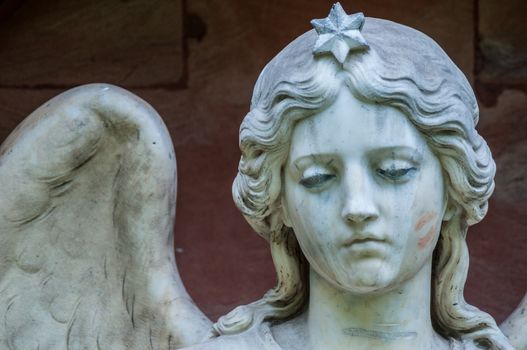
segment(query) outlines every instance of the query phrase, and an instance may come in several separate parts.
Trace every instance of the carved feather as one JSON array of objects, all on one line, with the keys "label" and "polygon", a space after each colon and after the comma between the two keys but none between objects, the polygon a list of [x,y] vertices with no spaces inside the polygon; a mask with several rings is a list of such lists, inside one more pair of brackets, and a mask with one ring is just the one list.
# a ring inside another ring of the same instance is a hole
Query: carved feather
[{"label": "carved feather", "polygon": [[50,349],[173,349],[198,343],[206,337],[211,328],[210,322],[196,307],[182,285],[176,266],[172,247],[176,186],[175,156],[170,136],[158,115],[147,103],[132,94],[114,86],[97,84],[75,88],[53,99],[30,115],[6,140],[0,150],[0,348],[13,350]]},{"label": "carved feather", "polygon": [[527,350],[527,293],[523,299],[515,310],[505,321],[500,327],[504,334],[508,337],[515,349],[520,350]]}]

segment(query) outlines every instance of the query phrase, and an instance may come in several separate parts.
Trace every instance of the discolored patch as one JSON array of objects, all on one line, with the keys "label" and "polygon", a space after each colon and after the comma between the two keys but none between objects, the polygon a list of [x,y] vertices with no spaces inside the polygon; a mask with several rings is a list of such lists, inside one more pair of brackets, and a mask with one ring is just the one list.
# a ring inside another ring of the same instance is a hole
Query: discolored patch
[{"label": "discolored patch", "polygon": [[418,220],[414,228],[416,230],[414,231],[419,231],[428,224],[428,223],[436,218],[436,214],[432,212],[427,212],[429,213],[424,213]]},{"label": "discolored patch", "polygon": [[425,236],[421,237],[418,242],[418,247],[421,249],[425,248],[432,240],[435,234],[436,229],[436,225],[434,224],[428,231]]}]

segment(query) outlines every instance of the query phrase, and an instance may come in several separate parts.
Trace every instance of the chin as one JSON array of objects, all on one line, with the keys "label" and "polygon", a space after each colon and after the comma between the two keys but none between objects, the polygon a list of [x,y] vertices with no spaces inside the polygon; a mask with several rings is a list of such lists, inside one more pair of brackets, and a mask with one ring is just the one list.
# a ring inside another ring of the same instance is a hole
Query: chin
[{"label": "chin", "polygon": [[341,288],[350,293],[359,295],[363,295],[382,294],[389,291],[395,288],[389,283],[383,283],[384,281],[361,280],[359,281],[348,282],[346,285],[341,285],[340,289]]},{"label": "chin", "polygon": [[349,273],[338,280],[337,284],[339,288],[354,294],[381,294],[396,288],[395,277],[393,269],[385,264],[380,264],[380,266],[373,268],[366,268],[362,266]]}]

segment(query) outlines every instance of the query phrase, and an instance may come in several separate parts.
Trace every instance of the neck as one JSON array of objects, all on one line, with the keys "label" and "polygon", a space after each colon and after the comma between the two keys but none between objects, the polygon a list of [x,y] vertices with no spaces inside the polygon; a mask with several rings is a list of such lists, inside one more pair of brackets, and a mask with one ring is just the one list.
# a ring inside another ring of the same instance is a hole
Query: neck
[{"label": "neck", "polygon": [[433,330],[430,312],[431,278],[431,263],[428,263],[417,275],[396,289],[377,294],[358,295],[337,289],[311,269],[310,274],[310,294],[308,320],[309,348],[314,350],[325,349],[339,350],[344,349],[360,350],[365,349],[388,350],[425,349],[449,349],[448,343]]}]

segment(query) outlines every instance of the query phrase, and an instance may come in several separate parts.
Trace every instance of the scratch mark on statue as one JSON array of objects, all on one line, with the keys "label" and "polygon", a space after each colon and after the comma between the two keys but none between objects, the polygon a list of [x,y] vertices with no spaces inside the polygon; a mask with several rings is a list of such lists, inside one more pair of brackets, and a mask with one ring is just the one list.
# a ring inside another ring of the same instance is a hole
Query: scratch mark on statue
[{"label": "scratch mark on statue", "polygon": [[132,326],[135,330],[135,320],[134,316],[135,306],[135,297],[136,299],[135,293],[132,297],[131,313],[130,313],[132,325]]},{"label": "scratch mark on statue", "polygon": [[126,309],[129,314],[127,299],[126,301],[125,293],[125,289],[126,279],[127,271],[126,268],[123,274],[122,283],[122,299],[125,303]]},{"label": "scratch mark on statue", "polygon": [[98,337],[100,337],[98,333],[96,341],[97,350],[101,350],[100,343],[100,338]]},{"label": "scratch mark on statue", "polygon": [[108,279],[107,264],[107,256],[105,256],[104,259],[103,268],[105,279]]},{"label": "scratch mark on statue", "polygon": [[117,224],[117,217],[116,219],[117,214],[118,200],[114,199],[114,203],[112,211],[112,225],[117,233],[117,236],[119,236],[119,227]]},{"label": "scratch mark on statue", "polygon": [[379,339],[385,341],[391,341],[399,339],[411,339],[417,336],[417,333],[409,331],[407,332],[386,332],[373,330],[369,330],[361,328],[347,328],[343,329],[343,333],[347,335],[372,339]]},{"label": "scratch mark on statue", "polygon": [[118,158],[119,165],[116,173],[113,180],[112,186],[114,198],[113,202],[114,202],[112,214],[112,223],[117,233],[118,237],[120,232],[119,226],[117,223],[117,214],[119,202],[118,198],[119,198],[120,191],[118,185],[118,179],[119,179],[122,166],[122,160],[120,155]]},{"label": "scratch mark on statue", "polygon": [[173,348],[171,347],[172,341],[172,335],[169,335],[168,340],[168,349],[170,350]]},{"label": "scratch mark on statue", "polygon": [[72,316],[70,317],[70,321],[68,325],[66,340],[66,345],[68,350],[70,347],[70,343],[71,333],[77,319],[76,315],[79,308],[80,304],[81,297],[79,296],[75,305],[72,312]]},{"label": "scratch mark on statue", "polygon": [[152,336],[152,330],[150,326],[149,331],[149,342],[151,350],[154,350]]},{"label": "scratch mark on statue", "polygon": [[112,188],[116,189],[118,182],[118,178],[119,178],[122,167],[122,161],[121,156],[118,156],[118,163],[119,165],[115,175],[114,176],[112,186]]},{"label": "scratch mark on statue", "polygon": [[46,285],[49,281],[53,275],[53,273],[51,273],[49,274],[41,280],[40,285],[42,287]]},{"label": "scratch mark on statue", "polygon": [[68,327],[66,339],[66,343],[67,349],[71,348],[69,346],[71,333],[75,320],[72,321]]},{"label": "scratch mark on statue", "polygon": [[14,305],[15,300],[20,296],[17,294],[8,299],[7,304],[5,316],[6,325],[7,327],[7,317],[8,313],[13,305]]}]

